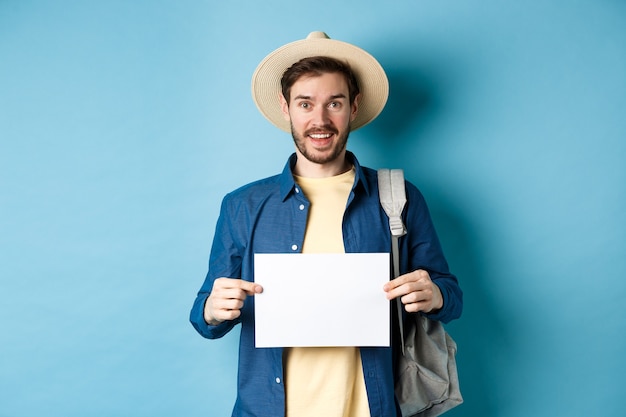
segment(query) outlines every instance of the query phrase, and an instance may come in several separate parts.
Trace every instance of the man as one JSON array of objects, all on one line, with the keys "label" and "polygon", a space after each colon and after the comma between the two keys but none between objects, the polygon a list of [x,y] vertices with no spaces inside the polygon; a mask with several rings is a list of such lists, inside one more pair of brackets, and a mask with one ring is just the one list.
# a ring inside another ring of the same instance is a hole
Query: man
[{"label": "man", "polygon": [[[266,57],[254,73],[252,87],[254,99],[262,114],[278,127],[292,134],[296,149],[281,174],[249,184],[227,195],[223,201],[211,252],[208,274],[191,310],[191,322],[200,334],[208,338],[219,338],[241,322],[238,393],[232,416],[294,417],[311,416],[399,416],[394,393],[393,349],[386,347],[337,347],[255,348],[253,296],[264,289],[254,282],[253,254],[258,253],[363,253],[390,252],[389,222],[379,203],[376,171],[363,167],[346,147],[350,131],[369,123],[382,111],[387,99],[388,85],[384,70],[372,56],[353,45],[329,39],[324,33],[314,32],[306,39],[283,46]],[[381,290],[389,300],[400,297],[407,314],[419,313],[446,322],[459,317],[462,309],[462,294],[456,278],[449,271],[423,198],[415,187],[407,182],[407,206],[403,215],[408,232],[400,241],[402,275],[386,284]]]}]

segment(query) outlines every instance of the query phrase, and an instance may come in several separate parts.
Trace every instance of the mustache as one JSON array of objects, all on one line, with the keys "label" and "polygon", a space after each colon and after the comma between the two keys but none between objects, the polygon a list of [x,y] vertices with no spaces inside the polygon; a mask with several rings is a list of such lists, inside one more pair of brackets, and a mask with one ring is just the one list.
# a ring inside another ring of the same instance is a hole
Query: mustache
[{"label": "mustache", "polygon": [[334,125],[330,124],[325,124],[325,125],[309,129],[304,132],[305,137],[306,136],[312,134],[325,133],[329,133],[338,134],[339,132],[337,128]]}]

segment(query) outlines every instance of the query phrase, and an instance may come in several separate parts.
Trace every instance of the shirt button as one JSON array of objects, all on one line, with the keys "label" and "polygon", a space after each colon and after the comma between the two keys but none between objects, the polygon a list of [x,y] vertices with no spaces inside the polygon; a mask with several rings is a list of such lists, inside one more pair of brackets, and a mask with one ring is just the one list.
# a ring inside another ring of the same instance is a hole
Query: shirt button
[{"label": "shirt button", "polygon": [[304,210],[305,207],[302,203],[299,207],[300,210]]},{"label": "shirt button", "polygon": [[281,380],[278,376],[275,380],[277,384],[280,384]]},{"label": "shirt button", "polygon": [[291,249],[294,251],[298,249],[298,246],[294,244],[295,245],[292,245]]},{"label": "shirt button", "polygon": [[299,188],[296,187],[295,190],[296,193],[299,193],[300,192]]}]

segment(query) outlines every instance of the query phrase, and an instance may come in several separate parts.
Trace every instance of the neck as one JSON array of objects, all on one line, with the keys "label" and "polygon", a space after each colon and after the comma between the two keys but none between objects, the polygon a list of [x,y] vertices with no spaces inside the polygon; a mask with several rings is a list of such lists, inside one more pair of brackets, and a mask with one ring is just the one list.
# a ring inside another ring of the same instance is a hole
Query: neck
[{"label": "neck", "polygon": [[308,160],[296,149],[297,159],[293,172],[295,175],[307,178],[324,178],[339,175],[346,172],[351,169],[351,165],[347,159],[345,151],[340,154],[341,155],[334,160],[326,163],[316,163]]}]

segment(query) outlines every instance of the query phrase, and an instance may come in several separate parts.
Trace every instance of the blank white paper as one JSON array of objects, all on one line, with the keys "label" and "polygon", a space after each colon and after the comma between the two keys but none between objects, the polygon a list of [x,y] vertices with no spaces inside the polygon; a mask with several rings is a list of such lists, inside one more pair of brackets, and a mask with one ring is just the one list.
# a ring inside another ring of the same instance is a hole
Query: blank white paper
[{"label": "blank white paper", "polygon": [[333,346],[390,346],[390,308],[383,287],[390,277],[390,261],[388,253],[351,253],[347,254],[255,254],[255,282],[263,286],[263,293],[255,295],[255,347],[310,347]]}]

